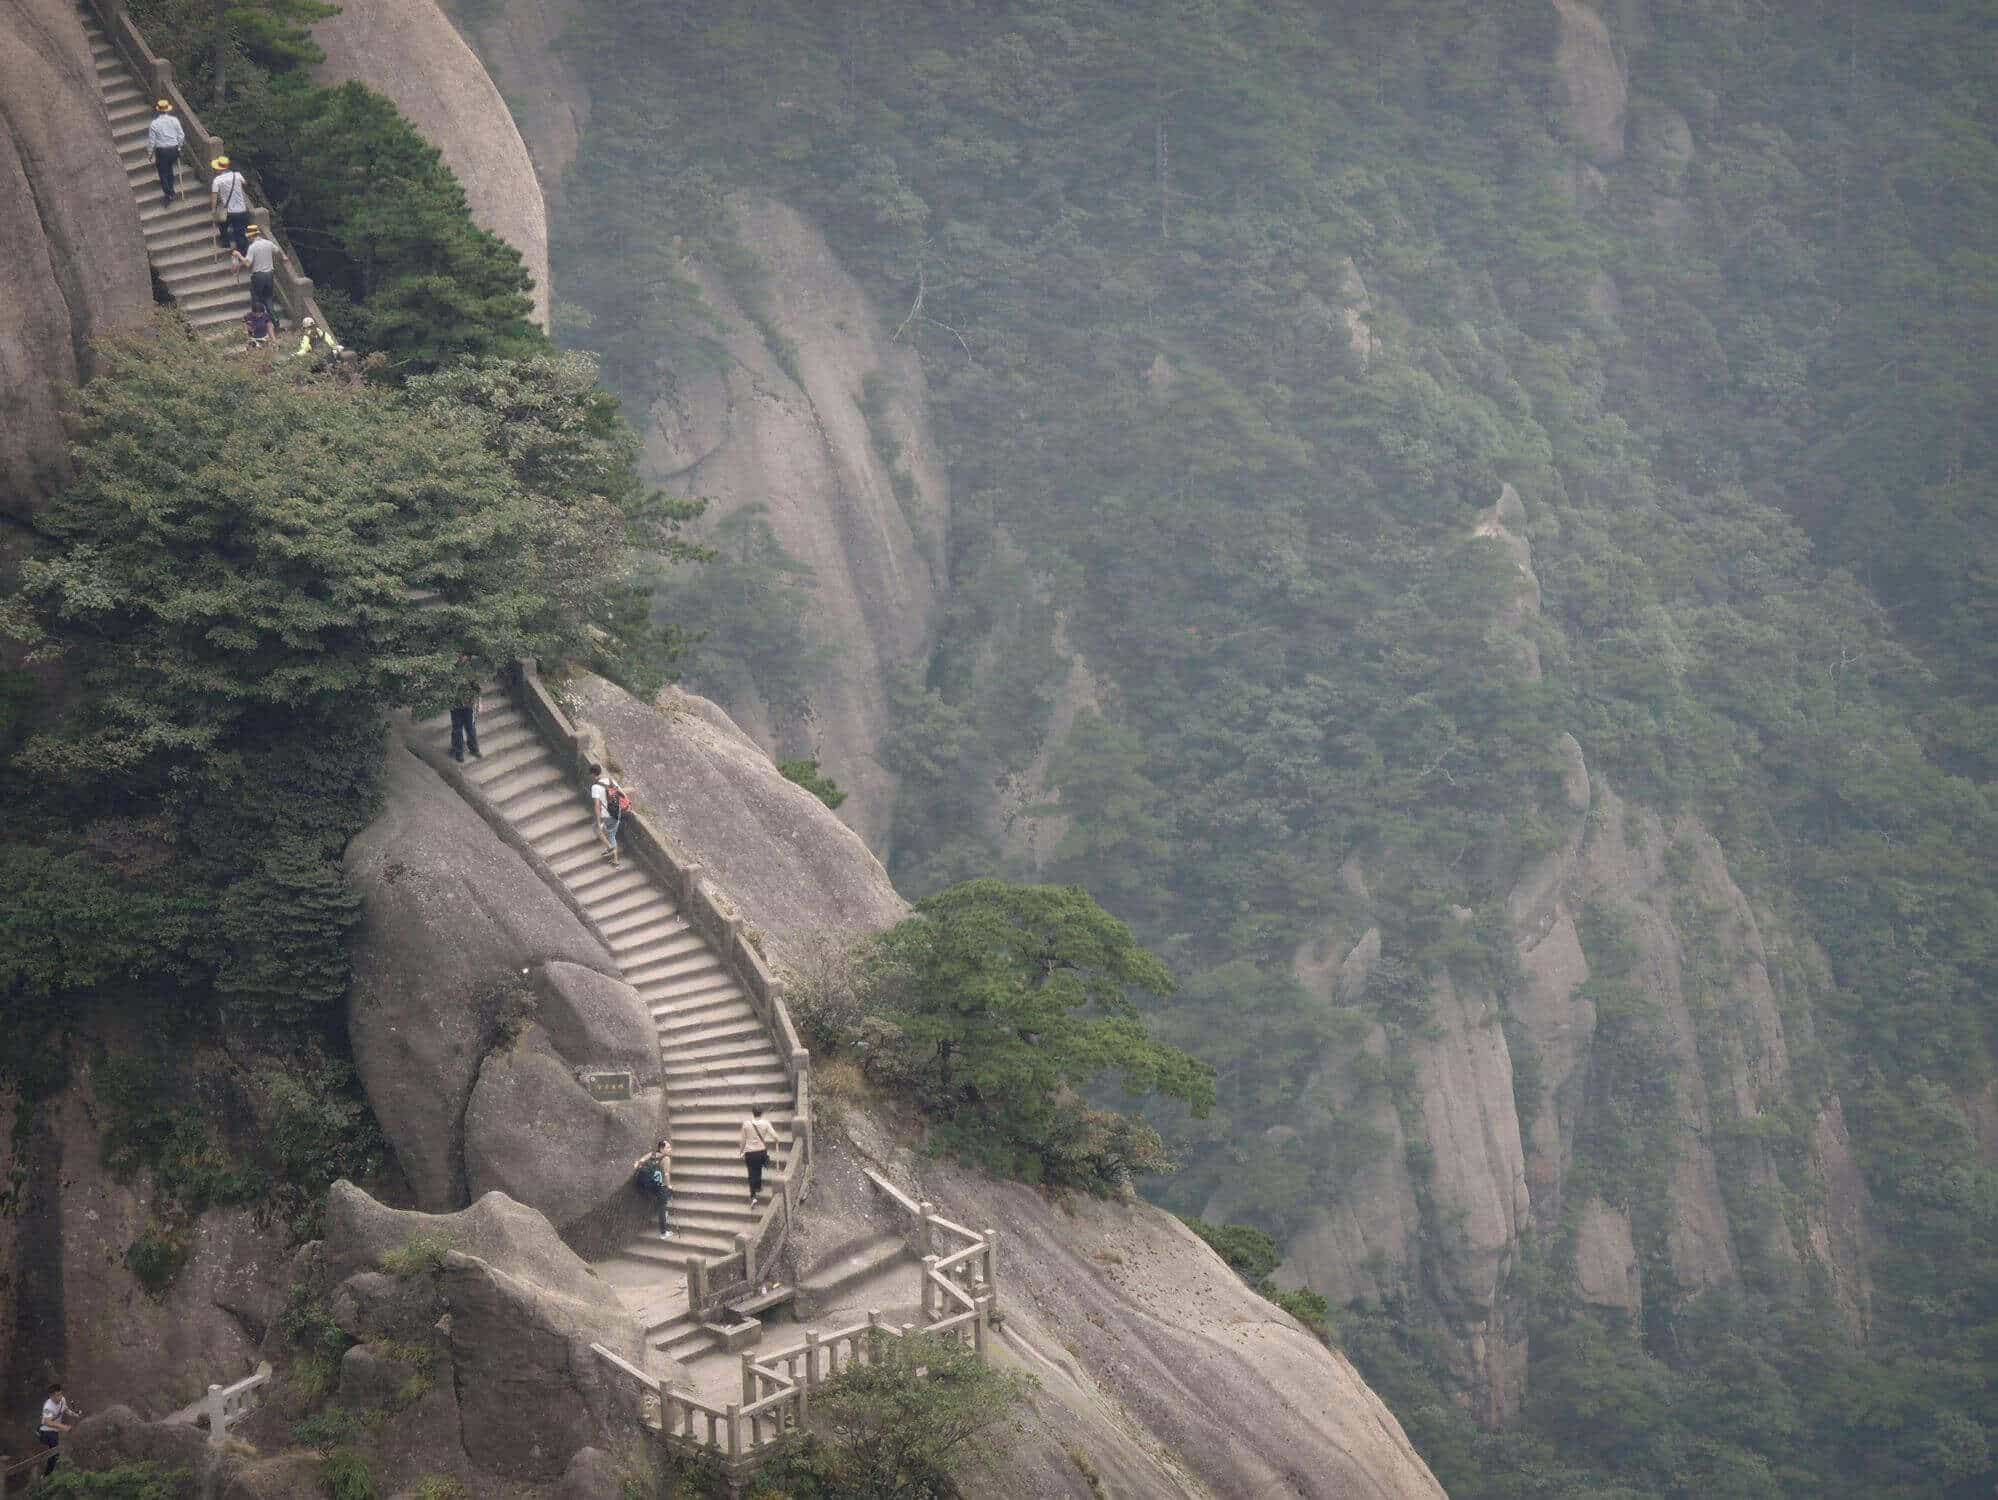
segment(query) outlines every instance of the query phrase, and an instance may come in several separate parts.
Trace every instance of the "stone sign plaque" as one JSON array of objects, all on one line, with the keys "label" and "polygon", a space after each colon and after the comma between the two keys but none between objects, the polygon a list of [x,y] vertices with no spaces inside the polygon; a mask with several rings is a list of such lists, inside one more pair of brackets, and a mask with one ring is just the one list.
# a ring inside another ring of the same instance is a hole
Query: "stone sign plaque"
[{"label": "stone sign plaque", "polygon": [[630,1101],[634,1094],[634,1074],[629,1070],[603,1069],[578,1069],[578,1078],[592,1098],[601,1102]]}]

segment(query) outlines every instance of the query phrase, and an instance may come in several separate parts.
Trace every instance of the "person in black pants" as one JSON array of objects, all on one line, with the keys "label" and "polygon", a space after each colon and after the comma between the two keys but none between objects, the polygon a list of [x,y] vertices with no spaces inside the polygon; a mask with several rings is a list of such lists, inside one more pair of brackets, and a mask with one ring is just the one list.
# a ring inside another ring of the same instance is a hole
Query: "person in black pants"
[{"label": "person in black pants", "polygon": [[52,1474],[59,1460],[59,1449],[61,1434],[69,1430],[72,1413],[60,1382],[49,1385],[47,1398],[41,1409],[38,1436],[41,1445],[51,1450],[43,1471],[44,1478]]},{"label": "person in black pants", "polygon": [[163,201],[170,204],[177,198],[176,175],[178,155],[185,142],[184,129],[172,110],[171,101],[161,98],[156,104],[156,114],[148,129],[148,149],[156,165]]},{"label": "person in black pants", "polygon": [[471,664],[469,658],[461,658],[459,666],[468,673],[460,685],[459,701],[451,709],[451,755],[454,760],[462,763],[467,752],[474,758],[482,758],[477,735],[477,718],[481,696],[481,685],[477,676],[469,671]]}]

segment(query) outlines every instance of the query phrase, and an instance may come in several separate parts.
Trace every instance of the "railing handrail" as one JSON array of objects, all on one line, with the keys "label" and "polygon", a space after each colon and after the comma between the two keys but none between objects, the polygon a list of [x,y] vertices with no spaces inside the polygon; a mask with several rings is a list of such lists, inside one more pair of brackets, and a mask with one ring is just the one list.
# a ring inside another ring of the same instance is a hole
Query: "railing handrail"
[{"label": "railing handrail", "polygon": [[[227,151],[221,138],[206,128],[179,88],[171,61],[154,53],[122,0],[85,0],[128,69],[149,89],[148,99],[167,98],[177,112],[189,141],[196,148],[190,170],[206,189],[215,175],[208,162]],[[275,280],[295,318],[310,315],[322,329],[332,332],[314,294],[312,281],[295,259],[282,259],[274,265]],[[275,208],[259,182],[257,196],[263,198],[269,232],[274,240],[284,244],[284,238],[272,212]],[[236,167],[249,176],[247,165]]]},{"label": "railing handrail", "polygon": [[[781,1188],[741,1238],[745,1247],[689,1276],[689,1309],[698,1320],[714,1313],[731,1297],[734,1276],[755,1283],[758,1268],[769,1264],[783,1251],[797,1204],[809,1188],[813,1158],[813,1124],[810,1111],[808,1050],[799,1044],[782,985],[745,931],[745,924],[714,891],[699,863],[686,857],[642,809],[635,806],[625,816],[621,838],[628,851],[657,875],[697,933],[715,950],[725,968],[750,997],[754,1009],[776,1037],[793,1097],[792,1136],[788,1151],[780,1154]],[[541,679],[533,661],[517,661],[513,684],[523,712],[568,760],[567,773],[580,779],[589,762],[581,734]]]}]

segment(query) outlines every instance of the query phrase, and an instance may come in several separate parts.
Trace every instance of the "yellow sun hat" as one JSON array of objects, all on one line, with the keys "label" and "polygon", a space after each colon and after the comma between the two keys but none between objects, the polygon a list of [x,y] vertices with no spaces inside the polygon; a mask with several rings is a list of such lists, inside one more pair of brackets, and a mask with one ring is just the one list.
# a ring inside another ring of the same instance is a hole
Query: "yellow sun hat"
[{"label": "yellow sun hat", "polygon": [[211,169],[218,171],[229,169],[230,164],[230,159],[225,155],[214,158],[211,163]]},{"label": "yellow sun hat", "polygon": [[169,100],[163,98],[157,101],[156,108],[158,111],[165,112],[172,110],[172,106]]}]

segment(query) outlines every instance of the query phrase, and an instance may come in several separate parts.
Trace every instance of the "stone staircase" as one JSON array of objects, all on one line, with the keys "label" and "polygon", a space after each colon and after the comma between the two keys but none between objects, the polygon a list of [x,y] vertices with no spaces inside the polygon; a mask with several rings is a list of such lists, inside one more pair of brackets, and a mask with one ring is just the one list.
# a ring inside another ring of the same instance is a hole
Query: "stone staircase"
[{"label": "stone staircase", "polygon": [[[478,725],[482,757],[465,761],[466,779],[547,865],[596,924],[626,979],[642,996],[655,1022],[666,1083],[673,1162],[672,1240],[663,1241],[651,1230],[595,1264],[644,1322],[649,1347],[684,1363],[704,1352],[715,1336],[688,1312],[684,1273],[689,1257],[720,1261],[736,1249],[736,1235],[753,1233],[754,1218],[738,1144],[740,1123],[760,1103],[781,1140],[772,1162],[791,1159],[793,1094],[774,1039],[719,955],[682,915],[647,868],[630,858],[614,869],[600,847],[588,794],[574,785],[532,721],[510,702],[504,688],[488,687]],[[418,726],[434,748],[449,751],[449,714]],[[765,1195],[783,1190],[775,1170],[765,1173]]]},{"label": "stone staircase", "polygon": [[98,85],[140,217],[150,266],[193,328],[216,341],[240,333],[249,304],[247,272],[237,271],[227,250],[219,250],[210,211],[207,162],[194,160],[197,149],[192,131],[178,165],[178,196],[172,204],[162,203],[156,170],[147,154],[147,132],[154,114],[154,99],[114,46],[89,3],[81,5],[82,22],[93,52]]}]

